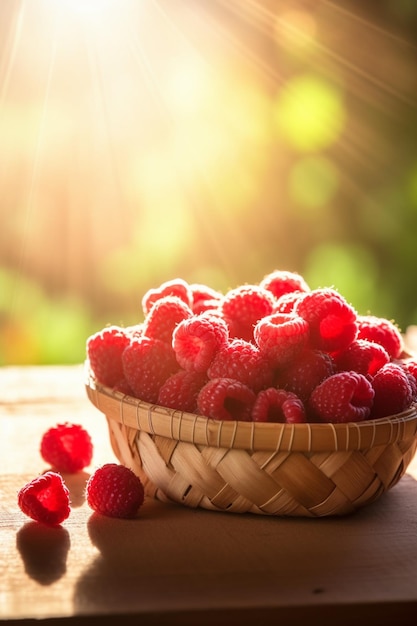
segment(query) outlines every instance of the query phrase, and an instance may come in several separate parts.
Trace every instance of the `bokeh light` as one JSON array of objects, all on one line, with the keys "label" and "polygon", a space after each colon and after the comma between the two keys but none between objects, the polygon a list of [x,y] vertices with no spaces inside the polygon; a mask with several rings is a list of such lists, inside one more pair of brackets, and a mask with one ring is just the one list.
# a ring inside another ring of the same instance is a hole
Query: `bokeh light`
[{"label": "bokeh light", "polygon": [[415,246],[417,229],[417,54],[417,5],[412,2],[356,0],[271,3],[266,0],[26,0],[9,0],[0,6],[0,364],[80,362],[84,357],[86,336],[108,323],[131,324],[141,320],[140,301],[145,290],[177,276],[224,290],[243,282],[256,282],[275,267],[299,272],[314,286],[332,283],[359,309],[394,318],[403,329],[417,321]]}]

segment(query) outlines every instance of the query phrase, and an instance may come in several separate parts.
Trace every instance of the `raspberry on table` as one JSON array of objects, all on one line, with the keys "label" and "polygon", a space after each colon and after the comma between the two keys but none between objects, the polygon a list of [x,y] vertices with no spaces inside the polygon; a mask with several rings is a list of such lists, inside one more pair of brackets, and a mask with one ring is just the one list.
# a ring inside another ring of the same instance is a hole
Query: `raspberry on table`
[{"label": "raspberry on table", "polygon": [[172,334],[177,325],[182,321],[191,317],[193,313],[190,307],[182,300],[175,296],[166,296],[156,301],[152,306],[144,321],[143,328],[143,335],[152,338],[158,339],[167,343],[172,344]]},{"label": "raspberry on table", "polygon": [[207,374],[210,379],[217,378],[231,378],[238,380],[257,392],[263,388],[269,387],[273,382],[274,373],[268,360],[253,343],[240,339],[230,339],[229,342],[219,349],[207,371]]},{"label": "raspberry on table", "polygon": [[134,518],[137,514],[144,501],[144,487],[138,476],[128,467],[114,463],[109,463],[100,467],[92,474],[87,482],[86,489],[86,497],[88,505],[96,512],[109,517],[122,518]]},{"label": "raspberry on table", "polygon": [[265,276],[260,283],[261,287],[270,291],[277,299],[286,294],[293,292],[307,292],[311,290],[304,278],[299,273],[283,270],[275,270]]},{"label": "raspberry on table", "polygon": [[392,360],[400,357],[404,349],[404,341],[400,331],[395,323],[386,319],[371,315],[358,316],[358,338],[375,342],[383,346],[388,353]]},{"label": "raspberry on table", "polygon": [[367,419],[370,415],[373,404],[375,392],[370,382],[364,375],[351,371],[337,372],[323,381],[312,391],[309,399],[308,408],[309,414],[316,421],[341,423],[354,421],[358,422]]},{"label": "raspberry on table", "polygon": [[353,307],[336,291],[330,288],[323,288],[314,290],[306,294],[295,304],[295,313],[307,321],[310,328],[310,346],[330,353],[337,353],[347,348],[357,336],[357,314]]},{"label": "raspberry on table", "polygon": [[22,487],[18,493],[18,504],[23,513],[32,519],[38,522],[53,526],[60,524],[68,518],[70,514],[70,502],[69,491],[64,482],[60,474],[52,471],[48,471],[32,480]]},{"label": "raspberry on table", "polygon": [[253,285],[244,285],[228,291],[220,303],[221,310],[229,328],[229,333],[231,337],[243,339],[247,341],[253,341],[253,331],[257,322],[264,317],[272,313],[275,299],[271,292],[259,286]]},{"label": "raspberry on table", "polygon": [[175,278],[177,279],[170,280],[163,283],[157,288],[151,288],[145,293],[142,299],[142,309],[145,316],[149,313],[154,303],[161,298],[168,296],[175,296],[179,298],[190,307],[192,306],[192,293],[189,284],[184,280],[180,278]]},{"label": "raspberry on table", "polygon": [[306,422],[306,415],[304,405],[301,399],[295,393],[281,389],[272,387],[262,390],[258,393],[252,409],[252,420],[256,422],[293,423],[302,423]]},{"label": "raspberry on table", "polygon": [[91,438],[88,432],[80,425],[66,422],[55,426],[47,430],[42,437],[40,447],[40,452],[43,459],[59,472],[70,473],[76,473],[91,464],[93,453],[93,447]]},{"label": "raspberry on table", "polygon": [[298,355],[285,367],[278,371],[277,376],[277,386],[292,392],[296,394],[303,402],[307,402],[314,388],[318,386],[323,380],[336,372],[336,367],[333,358],[327,352],[306,348]]},{"label": "raspberry on table", "polygon": [[199,392],[207,381],[207,377],[204,372],[188,371],[182,369],[171,375],[160,388],[157,401],[158,405],[163,406],[181,411],[193,413],[197,412],[197,397]]},{"label": "raspberry on table", "polygon": [[227,420],[250,421],[252,408],[256,398],[256,394],[248,387],[240,382],[230,378],[216,378],[208,381],[199,393],[197,398],[198,412],[205,417],[220,420]]},{"label": "raspberry on table", "polygon": [[309,335],[309,325],[304,319],[297,315],[293,314],[286,314],[276,313],[265,317],[256,324],[254,331],[254,340],[260,351],[268,360],[273,368],[277,368],[284,367],[304,349],[308,341]]},{"label": "raspberry on table", "polygon": [[356,339],[343,351],[335,357],[336,364],[339,370],[353,370],[368,377],[373,377],[379,369],[390,361],[390,357],[386,350],[381,345],[371,341],[360,339]]},{"label": "raspberry on table", "polygon": [[90,367],[98,382],[108,387],[112,387],[118,383],[124,376],[122,362],[122,354],[125,348],[130,342],[130,332],[123,328],[114,325],[105,328],[89,337],[87,341],[86,349]]},{"label": "raspberry on table", "polygon": [[226,323],[220,316],[204,313],[183,321],[176,327],[173,334],[172,345],[177,361],[182,368],[189,371],[206,372],[212,361],[217,351],[227,343],[229,334],[228,328]]},{"label": "raspberry on table", "polygon": [[414,393],[414,388],[410,381],[407,373],[399,364],[393,363],[388,363],[378,370],[372,380],[372,385],[375,395],[371,414],[371,418],[375,419],[394,415],[407,409],[412,404]]},{"label": "raspberry on table", "polygon": [[143,336],[138,339],[133,339],[123,352],[122,359],[124,374],[129,387],[132,391],[134,396],[146,402],[153,403],[157,402],[159,390],[168,377],[179,369],[175,354],[171,346],[165,342],[160,340]]}]

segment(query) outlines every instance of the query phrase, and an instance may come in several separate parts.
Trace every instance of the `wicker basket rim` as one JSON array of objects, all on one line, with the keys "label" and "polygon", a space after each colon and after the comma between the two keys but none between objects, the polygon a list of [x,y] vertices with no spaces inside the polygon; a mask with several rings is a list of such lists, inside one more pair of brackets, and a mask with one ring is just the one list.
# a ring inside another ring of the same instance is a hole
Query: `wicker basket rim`
[{"label": "wicker basket rim", "polygon": [[184,412],[148,403],[105,386],[97,382],[87,366],[85,384],[88,397],[92,404],[110,419],[130,428],[175,440],[206,446],[230,449],[303,452],[364,450],[377,446],[386,446],[395,442],[408,440],[417,436],[417,404],[403,412],[387,418],[362,422],[315,424],[317,423],[288,424],[224,421],[210,419],[203,416]]}]

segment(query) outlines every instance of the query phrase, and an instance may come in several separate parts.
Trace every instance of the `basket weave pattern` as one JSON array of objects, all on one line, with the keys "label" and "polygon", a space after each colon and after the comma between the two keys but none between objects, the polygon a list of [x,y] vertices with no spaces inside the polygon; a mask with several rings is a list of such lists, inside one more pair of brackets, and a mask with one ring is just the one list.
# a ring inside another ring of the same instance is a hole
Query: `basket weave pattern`
[{"label": "basket weave pattern", "polygon": [[248,512],[267,515],[316,517],[347,514],[375,500],[397,483],[405,472],[417,449],[417,407],[388,419],[348,424],[258,424],[250,422],[222,422],[149,404],[102,386],[88,376],[86,388],[89,399],[107,418],[112,447],[120,462],[132,468],[143,481],[147,495],[165,501],[173,501],[187,506],[239,513]]}]

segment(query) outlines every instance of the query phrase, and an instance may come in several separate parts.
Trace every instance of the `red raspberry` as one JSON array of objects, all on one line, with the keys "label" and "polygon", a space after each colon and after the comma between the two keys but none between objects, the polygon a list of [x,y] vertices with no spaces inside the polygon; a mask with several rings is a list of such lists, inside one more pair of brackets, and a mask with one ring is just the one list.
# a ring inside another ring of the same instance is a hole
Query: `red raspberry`
[{"label": "red raspberry", "polygon": [[322,351],[306,348],[288,364],[289,365],[278,372],[277,381],[277,385],[282,388],[295,393],[303,402],[307,402],[314,388],[318,386],[324,379],[336,373],[336,369],[334,361],[328,353]]},{"label": "red raspberry", "polygon": [[217,378],[209,381],[201,390],[198,396],[197,401],[199,413],[209,418],[221,420],[228,420],[251,421],[251,411],[257,395],[248,387],[240,382],[230,378]]},{"label": "red raspberry", "polygon": [[123,366],[126,380],[134,395],[146,402],[153,403],[157,402],[158,394],[160,388],[169,376],[179,369],[174,352],[171,346],[164,342],[157,339],[153,339],[146,337],[132,340],[130,344],[125,349],[122,356]]},{"label": "red raspberry", "polygon": [[254,339],[260,351],[269,361],[272,367],[278,368],[286,365],[302,351],[307,344],[309,333],[309,326],[307,322],[299,316],[292,314],[283,314],[277,313],[265,317],[256,324],[254,331]]},{"label": "red raspberry", "polygon": [[70,511],[70,507],[69,492],[63,481],[61,474],[49,471],[34,479],[21,488],[18,494],[18,504],[22,512],[34,520],[49,525],[58,525],[68,518]]},{"label": "red raspberry", "polygon": [[86,490],[86,497],[88,505],[97,513],[110,517],[123,518],[134,518],[144,501],[144,488],[142,483],[132,470],[125,466],[114,463],[108,463],[97,469],[90,477],[87,483]]},{"label": "red raspberry", "polygon": [[168,296],[158,300],[153,304],[151,309],[145,319],[143,327],[143,335],[152,338],[158,339],[167,343],[172,344],[172,335],[175,328],[180,322],[192,316],[192,309],[182,300],[175,296]]},{"label": "red raspberry", "polygon": [[114,387],[123,377],[122,354],[125,348],[130,342],[129,332],[122,328],[117,326],[110,326],[90,336],[87,340],[87,355],[91,369],[99,383],[109,387]]},{"label": "red raspberry", "polygon": [[337,373],[327,378],[314,389],[310,396],[309,403],[309,410],[314,418],[318,421],[329,422],[344,422],[361,421],[368,418],[370,414],[375,394],[372,385],[364,375],[351,371],[346,371]]},{"label": "red raspberry", "polygon": [[414,390],[414,400],[417,396],[417,359],[410,357],[398,362],[403,368],[406,372],[409,378],[409,380]]},{"label": "red raspberry", "polygon": [[227,344],[218,350],[207,372],[209,378],[231,378],[238,380],[257,392],[263,388],[269,387],[273,381],[273,371],[268,361],[261,353],[258,347],[253,344],[242,339],[231,339]]},{"label": "red raspberry", "polygon": [[383,346],[388,353],[392,360],[400,357],[404,349],[404,342],[400,331],[394,323],[386,319],[370,315],[358,316],[358,338],[373,341]]},{"label": "red raspberry", "polygon": [[142,298],[142,308],[145,316],[149,313],[154,303],[161,298],[168,296],[175,296],[179,298],[191,308],[192,302],[192,295],[190,287],[188,283],[182,279],[177,278],[172,280],[164,282],[157,289],[149,289]]},{"label": "red raspberry", "polygon": [[266,275],[260,283],[261,287],[270,291],[277,299],[286,294],[293,292],[306,292],[310,291],[309,286],[301,275],[297,273],[283,270],[276,270]]},{"label": "red raspberry", "polygon": [[260,391],[257,396],[252,409],[252,420],[256,422],[295,423],[301,423],[306,422],[306,418],[304,404],[298,396],[291,392],[271,387],[270,388]]},{"label": "red raspberry", "polygon": [[221,317],[208,314],[202,314],[193,317],[180,323],[176,328],[173,334],[172,345],[178,362],[182,368],[191,371],[206,372],[218,350],[228,342],[228,328],[226,323]]},{"label": "red raspberry", "polygon": [[210,310],[217,307],[220,303],[223,297],[221,293],[203,284],[190,284],[192,304],[192,309],[194,314],[199,314],[206,310]]},{"label": "red raspberry", "polygon": [[310,343],[311,347],[331,353],[336,353],[347,348],[357,336],[357,315],[355,311],[337,291],[328,288],[314,290],[307,294],[296,303],[295,312],[309,323],[310,329]]},{"label": "red raspberry", "polygon": [[90,435],[81,425],[68,423],[63,423],[51,428],[45,432],[41,440],[40,452],[43,459],[59,472],[76,473],[91,464],[93,452],[93,447]]},{"label": "red raspberry", "polygon": [[392,363],[388,363],[378,370],[372,381],[372,385],[375,393],[375,395],[371,417],[375,419],[392,415],[402,412],[410,406],[413,400],[413,395],[414,389],[410,382],[407,374],[399,364]]},{"label": "red raspberry", "polygon": [[258,286],[252,285],[244,285],[229,291],[224,297],[221,303],[221,310],[226,321],[229,327],[229,332],[231,337],[243,339],[247,341],[253,341],[253,331],[256,324],[260,319],[272,313],[275,299],[271,292]]},{"label": "red raspberry", "polygon": [[339,370],[353,370],[368,377],[373,377],[381,367],[390,361],[390,357],[384,348],[380,344],[362,339],[357,339],[350,344],[347,349],[343,351],[336,356],[336,364]]},{"label": "red raspberry", "polygon": [[273,313],[293,313],[295,308],[296,303],[305,295],[305,292],[298,291],[295,291],[285,294],[284,294],[277,299],[274,305],[273,309]]},{"label": "red raspberry", "polygon": [[206,373],[192,371],[180,370],[167,379],[160,389],[158,396],[158,404],[170,408],[176,409],[187,412],[194,413],[197,411],[197,397],[199,392],[207,381]]}]

